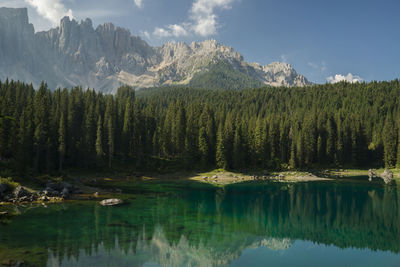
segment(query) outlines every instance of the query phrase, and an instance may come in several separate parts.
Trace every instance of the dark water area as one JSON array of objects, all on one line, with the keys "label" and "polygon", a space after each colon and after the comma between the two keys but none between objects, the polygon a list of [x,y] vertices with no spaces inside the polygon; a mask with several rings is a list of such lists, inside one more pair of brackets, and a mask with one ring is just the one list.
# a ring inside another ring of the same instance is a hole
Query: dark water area
[{"label": "dark water area", "polygon": [[14,211],[21,214],[0,222],[0,263],[11,260],[22,261],[29,266],[400,266],[400,207],[399,190],[396,185],[371,184],[360,182],[326,182],[280,183],[276,182],[235,184],[220,188],[192,183],[153,182],[146,185],[130,185],[122,188],[127,194],[126,205],[107,207],[100,206],[97,201],[73,202],[43,206],[13,207]]}]

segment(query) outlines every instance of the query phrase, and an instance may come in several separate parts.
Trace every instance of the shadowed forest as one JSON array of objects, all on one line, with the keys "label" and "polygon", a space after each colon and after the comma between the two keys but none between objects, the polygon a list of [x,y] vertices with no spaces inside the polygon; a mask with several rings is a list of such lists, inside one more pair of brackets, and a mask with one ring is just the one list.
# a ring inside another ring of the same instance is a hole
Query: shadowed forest
[{"label": "shadowed forest", "polygon": [[0,149],[1,165],[23,174],[28,172],[41,173],[59,172],[69,168],[93,168],[125,164],[140,170],[162,170],[174,166],[179,169],[208,168],[215,167],[238,170],[255,168],[276,170],[285,169],[300,169],[321,167],[400,167],[400,84],[398,80],[387,82],[325,84],[301,88],[267,88],[242,90],[213,90],[166,87],[140,90],[136,92],[130,87],[120,87],[115,95],[106,95],[77,87],[69,90],[49,88],[44,82],[36,91],[31,85],[7,80],[0,84]]}]

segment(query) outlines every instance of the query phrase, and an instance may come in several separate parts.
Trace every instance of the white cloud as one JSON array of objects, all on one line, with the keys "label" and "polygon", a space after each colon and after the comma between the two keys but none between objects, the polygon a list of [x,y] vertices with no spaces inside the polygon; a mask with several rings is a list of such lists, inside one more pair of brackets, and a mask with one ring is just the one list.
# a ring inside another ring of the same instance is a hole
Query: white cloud
[{"label": "white cloud", "polygon": [[186,36],[188,35],[188,31],[184,28],[184,26],[176,24],[172,24],[174,25],[169,25],[168,28],[171,32],[173,36]]},{"label": "white cloud", "polygon": [[232,5],[233,0],[195,0],[190,11],[191,17],[193,21],[192,30],[197,34],[201,36],[207,36],[216,34],[218,24],[217,19],[217,15],[215,15],[216,8],[227,9],[231,8],[231,3]]},{"label": "white cloud", "polygon": [[167,30],[162,28],[156,27],[153,33],[156,37],[162,38],[167,37],[171,37],[172,35],[172,33],[171,32]]},{"label": "white cloud", "polygon": [[187,36],[189,33],[185,28],[184,26],[177,24],[174,24],[166,26],[166,28],[162,28],[156,27],[153,33],[153,35],[157,37],[157,38],[176,37]]},{"label": "white cloud", "polygon": [[150,35],[148,31],[144,31],[142,32],[141,32],[143,36],[147,39],[150,39]]},{"label": "white cloud", "polygon": [[134,4],[139,8],[143,8],[143,0],[134,0]]},{"label": "white cloud", "polygon": [[350,73],[349,73],[345,76],[346,75],[337,74],[333,77],[334,76],[327,77],[327,82],[332,83],[337,83],[343,81],[349,82],[352,83],[358,82],[362,82],[363,80],[362,78],[356,75],[354,75]]},{"label": "white cloud", "polygon": [[25,0],[25,2],[35,8],[38,14],[50,21],[52,24],[54,26],[59,24],[61,18],[65,16],[73,17],[72,11],[71,9],[67,9],[64,5],[60,0]]},{"label": "white cloud", "polygon": [[218,21],[218,16],[215,14],[217,9],[230,9],[231,5],[234,0],[195,0],[192,5],[189,14],[190,21],[179,24],[175,24],[169,25],[163,28],[156,27],[153,33],[156,37],[160,38],[167,37],[179,37],[186,36],[190,34],[198,35],[204,37],[216,34],[219,26]]}]

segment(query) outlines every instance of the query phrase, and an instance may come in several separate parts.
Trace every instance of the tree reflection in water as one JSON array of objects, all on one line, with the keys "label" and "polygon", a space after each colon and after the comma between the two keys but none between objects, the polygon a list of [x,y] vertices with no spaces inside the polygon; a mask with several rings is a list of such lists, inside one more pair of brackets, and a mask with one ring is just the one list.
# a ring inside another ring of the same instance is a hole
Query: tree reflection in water
[{"label": "tree reflection in water", "polygon": [[[226,265],[238,258],[245,249],[263,247],[279,251],[289,249],[295,240],[306,240],[317,244],[332,245],[343,249],[352,248],[387,251],[400,254],[400,211],[397,185],[391,186],[361,183],[308,182],[295,184],[281,183],[237,184],[228,186],[223,189],[187,187],[167,193],[156,193],[139,195],[127,205],[119,207],[103,207],[95,203],[85,203],[56,205],[22,211],[22,215],[15,217],[11,223],[0,225],[0,255],[13,253],[27,262],[46,264],[50,266],[65,265],[90,265],[94,264],[115,265],[142,265],[151,261],[166,266],[205,266]],[[17,251],[24,251],[20,256]]]}]

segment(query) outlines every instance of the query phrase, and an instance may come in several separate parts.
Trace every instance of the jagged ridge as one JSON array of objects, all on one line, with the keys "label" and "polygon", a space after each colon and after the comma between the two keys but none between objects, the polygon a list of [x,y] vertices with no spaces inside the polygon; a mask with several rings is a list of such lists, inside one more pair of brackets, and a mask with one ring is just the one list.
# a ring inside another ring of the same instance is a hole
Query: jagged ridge
[{"label": "jagged ridge", "polygon": [[[59,87],[69,87],[79,85],[92,88],[106,92],[111,92],[124,83],[138,88],[177,84],[189,84],[193,77],[201,73],[213,71],[212,67],[222,62],[229,66],[226,70],[248,76],[249,83],[245,83],[239,87],[249,86],[257,83],[275,86],[303,86],[311,84],[305,77],[297,73],[289,64],[276,62],[265,66],[255,63],[247,63],[242,56],[231,47],[222,45],[213,39],[202,42],[194,42],[190,44],[169,42],[160,47],[152,47],[138,36],[132,36],[128,30],[115,26],[110,23],[101,24],[94,30],[91,19],[87,19],[79,23],[66,17],[61,20],[59,27],[42,32],[35,33],[33,25],[29,23],[27,9],[0,8],[0,79],[7,77],[27,82],[31,82],[36,86],[44,79],[52,88]],[[219,73],[213,76],[218,77]]]}]

